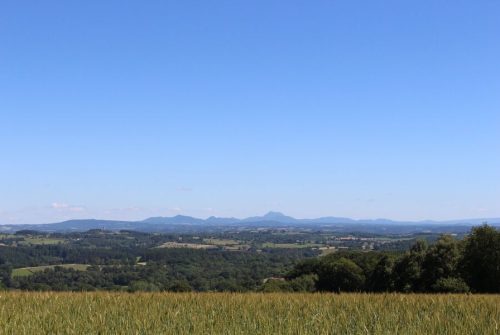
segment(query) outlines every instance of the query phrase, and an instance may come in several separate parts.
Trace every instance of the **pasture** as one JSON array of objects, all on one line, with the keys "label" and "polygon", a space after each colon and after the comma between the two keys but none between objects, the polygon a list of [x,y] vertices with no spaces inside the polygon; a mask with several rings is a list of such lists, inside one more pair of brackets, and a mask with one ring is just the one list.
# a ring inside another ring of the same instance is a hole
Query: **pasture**
[{"label": "pasture", "polygon": [[59,265],[51,265],[43,266],[31,267],[17,268],[12,270],[12,277],[23,276],[28,276],[34,274],[32,273],[43,271],[47,269],[52,269],[56,267],[57,266],[65,268],[71,268],[75,270],[81,271],[85,271],[90,266],[86,264],[61,264]]}]

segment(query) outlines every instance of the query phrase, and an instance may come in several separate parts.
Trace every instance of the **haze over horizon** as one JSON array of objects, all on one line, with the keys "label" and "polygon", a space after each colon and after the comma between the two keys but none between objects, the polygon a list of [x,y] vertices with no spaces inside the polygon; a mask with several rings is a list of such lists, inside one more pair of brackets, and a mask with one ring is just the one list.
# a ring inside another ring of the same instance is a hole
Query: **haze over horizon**
[{"label": "haze over horizon", "polygon": [[273,1],[199,3],[153,1],[125,4],[120,1],[51,2],[5,1],[0,7],[0,224],[45,223],[82,218],[138,220],[153,216],[248,217],[275,210],[297,218],[337,217],[418,221],[500,217],[500,19],[500,2],[482,1],[387,3],[342,1],[310,3]]},{"label": "haze over horizon", "polygon": [[[62,223],[66,222],[81,221],[85,222],[90,221],[106,222],[110,221],[136,223],[145,222],[159,224],[177,224],[188,223],[192,221],[199,224],[201,219],[203,223],[210,224],[214,223],[219,225],[239,223],[243,224],[247,223],[266,222],[296,223],[325,224],[337,224],[342,223],[347,224],[351,224],[355,222],[376,224],[379,223],[383,226],[390,223],[399,224],[409,223],[418,224],[444,224],[448,223],[457,224],[476,224],[487,223],[491,225],[500,225],[500,218],[465,218],[449,220],[395,220],[388,218],[351,218],[334,216],[316,217],[294,217],[280,212],[270,211],[264,214],[247,217],[218,217],[214,216],[204,217],[197,217],[185,215],[181,213],[171,216],[154,216],[132,220],[128,219],[116,219],[110,218],[106,219],[98,218],[68,218],[59,222],[49,222],[29,224],[19,224],[29,226],[41,224],[41,225]],[[1,223],[0,226],[7,226]]]}]

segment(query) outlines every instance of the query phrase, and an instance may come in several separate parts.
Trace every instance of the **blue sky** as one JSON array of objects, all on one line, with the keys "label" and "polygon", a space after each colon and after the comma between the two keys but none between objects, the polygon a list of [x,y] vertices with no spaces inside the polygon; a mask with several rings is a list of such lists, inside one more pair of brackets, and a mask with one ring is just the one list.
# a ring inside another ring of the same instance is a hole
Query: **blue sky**
[{"label": "blue sky", "polygon": [[500,1],[485,1],[83,1],[48,1],[2,1],[0,10],[0,223],[42,223],[74,218],[139,219],[155,215],[248,216],[276,210],[298,217],[345,216],[356,218],[429,219],[500,217]]}]

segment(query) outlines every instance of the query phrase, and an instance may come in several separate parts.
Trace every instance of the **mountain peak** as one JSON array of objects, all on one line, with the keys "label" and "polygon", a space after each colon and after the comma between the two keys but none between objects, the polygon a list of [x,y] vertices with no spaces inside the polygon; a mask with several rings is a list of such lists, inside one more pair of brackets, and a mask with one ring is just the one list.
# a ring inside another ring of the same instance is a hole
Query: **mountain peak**
[{"label": "mountain peak", "polygon": [[267,218],[281,218],[286,216],[283,213],[275,211],[270,211],[262,217]]}]

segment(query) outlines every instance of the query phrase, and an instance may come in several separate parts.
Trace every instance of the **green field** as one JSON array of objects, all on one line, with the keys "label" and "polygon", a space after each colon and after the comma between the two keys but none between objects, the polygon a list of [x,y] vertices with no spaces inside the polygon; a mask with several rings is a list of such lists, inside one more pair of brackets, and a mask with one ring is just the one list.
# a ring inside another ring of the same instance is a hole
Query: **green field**
[{"label": "green field", "polygon": [[203,242],[209,244],[217,245],[222,246],[229,246],[236,245],[240,244],[240,241],[235,240],[231,239],[224,239],[210,238],[206,238],[208,239],[203,239]]},{"label": "green field", "polygon": [[176,242],[168,242],[164,243],[160,246],[157,248],[175,248],[200,249],[212,249],[217,248],[217,246],[209,244],[188,243]]},{"label": "green field", "polygon": [[60,265],[39,266],[35,267],[28,267],[13,269],[12,271],[12,275],[13,277],[20,276],[27,276],[31,275],[36,272],[42,271],[46,269],[51,269],[55,267],[55,266],[59,266],[65,268],[70,268],[81,271],[86,271],[89,266],[90,265],[82,264],[62,264]]},{"label": "green field", "polygon": [[322,244],[306,243],[301,244],[299,243],[273,243],[267,242],[262,244],[263,249],[264,248],[277,248],[284,249],[305,248],[311,248],[320,247],[324,246]]},{"label": "green field", "polygon": [[0,295],[0,325],[2,334],[451,334],[500,334],[500,295],[404,295],[398,294],[377,295],[371,294],[270,294],[180,293],[129,294],[123,293],[47,293],[5,292]]},{"label": "green field", "polygon": [[39,245],[52,245],[57,244],[64,243],[67,241],[63,239],[52,238],[38,237],[24,237],[24,241],[19,242],[20,244]]}]

